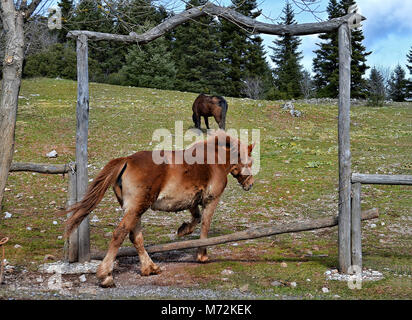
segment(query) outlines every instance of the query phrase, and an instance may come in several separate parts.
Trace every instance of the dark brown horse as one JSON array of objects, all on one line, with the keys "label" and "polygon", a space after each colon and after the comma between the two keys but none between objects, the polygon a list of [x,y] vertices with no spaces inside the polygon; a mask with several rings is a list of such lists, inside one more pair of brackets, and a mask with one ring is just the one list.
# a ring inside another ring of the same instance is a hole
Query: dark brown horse
[{"label": "dark brown horse", "polygon": [[[144,248],[141,224],[141,216],[149,208],[159,211],[174,212],[185,210],[190,210],[193,219],[188,223],[184,222],[178,229],[178,236],[186,235],[193,232],[197,224],[202,221],[200,239],[207,238],[212,216],[227,183],[227,177],[229,173],[236,178],[245,191],[252,187],[254,180],[251,171],[252,162],[251,153],[253,145],[248,146],[226,134],[222,129],[207,139],[193,144],[185,150],[173,151],[141,151],[130,156],[111,160],[99,173],[90,185],[86,194],[82,200],[66,210],[65,213],[73,212],[66,225],[65,237],[68,237],[71,233],[91,211],[95,209],[109,187],[113,187],[114,192],[124,212],[124,217],[114,232],[108,251],[97,272],[97,276],[101,281],[101,286],[105,287],[114,286],[113,273],[113,265],[119,248],[127,235],[137,250],[141,264],[141,274],[145,276],[160,273],[160,269],[151,259]],[[199,248],[197,254],[197,261],[202,262],[208,261],[206,248]],[[200,161],[188,163],[187,159],[194,157]],[[185,160],[177,165],[177,158]],[[157,162],[159,158],[165,159],[162,163]]]},{"label": "dark brown horse", "polygon": [[209,129],[208,117],[214,117],[219,126],[219,128],[225,130],[226,115],[228,107],[226,100],[220,96],[208,96],[204,94],[200,94],[196,99],[193,104],[192,108],[193,112],[192,118],[196,128],[200,130],[201,122],[201,117],[203,117],[206,125],[207,129]]}]

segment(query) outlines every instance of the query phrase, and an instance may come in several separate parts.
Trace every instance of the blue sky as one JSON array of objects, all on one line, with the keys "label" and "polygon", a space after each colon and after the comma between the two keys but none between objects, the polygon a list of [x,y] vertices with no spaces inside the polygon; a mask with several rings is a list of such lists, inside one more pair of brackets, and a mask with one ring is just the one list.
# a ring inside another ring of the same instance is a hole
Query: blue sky
[{"label": "blue sky", "polygon": [[[412,46],[412,0],[358,0],[357,3],[360,10],[361,14],[367,18],[363,23],[362,29],[365,37],[364,44],[367,50],[373,53],[367,57],[367,64],[370,66],[394,67],[399,62],[406,72],[406,55]],[[258,20],[262,21],[275,23],[279,22],[278,18],[281,11],[285,4],[286,0],[260,0],[259,5],[264,15],[272,18],[259,17]],[[303,36],[300,49],[303,53],[302,65],[310,71],[312,67],[313,51],[318,48],[315,43],[319,41],[317,35]],[[311,13],[305,12],[299,12],[300,10],[295,7],[295,18],[298,23],[316,22],[316,18]],[[324,11],[316,14],[320,19],[327,20],[327,14],[325,11],[329,0],[319,0],[317,6],[319,6],[318,11]],[[271,50],[268,47],[277,36],[262,35],[268,54]]]}]

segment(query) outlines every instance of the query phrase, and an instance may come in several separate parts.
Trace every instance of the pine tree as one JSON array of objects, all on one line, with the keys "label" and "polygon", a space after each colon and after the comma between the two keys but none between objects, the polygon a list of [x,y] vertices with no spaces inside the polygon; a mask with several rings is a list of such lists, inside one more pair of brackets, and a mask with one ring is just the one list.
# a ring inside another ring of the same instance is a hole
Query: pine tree
[{"label": "pine tree", "polygon": [[145,45],[143,51],[143,48],[137,45],[131,47],[126,58],[126,63],[121,70],[119,75],[121,84],[129,85],[133,86],[163,89],[173,89],[176,75],[176,69],[172,54],[169,49],[169,42],[164,38],[160,38]]},{"label": "pine tree", "polygon": [[[251,79],[257,80],[262,83],[264,93],[272,86],[272,77],[269,66],[266,61],[262,38],[252,34],[252,30],[238,26],[228,21],[222,20],[221,25],[221,31],[220,36],[221,46],[224,51],[224,68],[226,71],[226,80],[225,85],[226,95],[237,97],[242,96],[246,85],[245,81]],[[231,8],[246,16],[256,19],[261,13],[257,8],[256,0],[232,0]]]},{"label": "pine tree", "polygon": [[[337,97],[339,88],[338,34],[337,30],[318,36],[323,42],[316,44],[321,48],[314,51],[317,54],[313,61],[313,67],[315,74],[315,81],[319,96],[324,97]],[[351,96],[357,98],[364,98],[366,95],[366,81],[363,77],[366,71],[369,67],[366,64],[366,58],[372,52],[366,52],[366,48],[362,44],[364,37],[361,28],[351,29],[351,45],[352,49],[351,72]],[[340,17],[346,14],[349,7],[357,2],[350,0],[330,0],[327,9],[329,19]]]},{"label": "pine tree", "polygon": [[385,98],[385,89],[384,78],[383,76],[375,66],[371,70],[370,76],[368,80],[368,96],[369,104],[375,106],[382,106]]},{"label": "pine tree", "polygon": [[411,75],[412,75],[412,46],[408,54],[407,55],[407,67]]},{"label": "pine tree", "polygon": [[[324,41],[316,44],[321,48],[313,52],[317,55],[313,60],[314,80],[317,90],[318,96],[323,97],[335,97],[337,96],[339,80],[338,73],[339,69],[338,60],[338,34],[336,30],[329,33],[320,34],[318,38]],[[327,11],[329,20],[340,16],[340,7],[337,0],[329,0],[329,2],[326,11]]]},{"label": "pine tree", "polygon": [[407,96],[407,81],[405,77],[406,74],[403,68],[398,64],[395,68],[391,75],[391,76],[388,82],[389,90],[389,94],[390,98],[394,101],[400,102],[404,101]]},{"label": "pine tree", "polygon": [[408,69],[411,76],[411,77],[408,81],[408,98],[412,98],[412,47],[407,55],[407,65],[406,65]]},{"label": "pine tree", "polygon": [[57,6],[61,9],[62,23],[62,29],[58,30],[58,42],[60,43],[64,43],[68,42],[66,36],[68,31],[72,29],[71,24],[71,20],[70,22],[73,12],[74,8],[74,4],[73,0],[60,0],[60,1]]},{"label": "pine tree", "polygon": [[[286,35],[280,36],[278,40],[272,41],[275,45],[274,47],[270,47],[273,51],[273,55],[270,56],[272,60],[276,65],[274,71],[275,83],[278,94],[278,98],[286,99],[297,98],[302,95],[301,85],[302,75],[302,67],[299,62],[302,58],[302,52],[297,50],[302,41],[298,37],[285,34]],[[294,17],[294,12],[289,2],[287,2],[283,10],[282,24],[289,25],[296,24]]]},{"label": "pine tree", "polygon": [[[211,16],[205,16],[195,21],[191,21],[183,24],[175,29],[172,35],[173,41],[172,46],[173,56],[176,63],[177,70],[176,79],[176,89],[185,91],[200,92],[223,95],[225,92],[224,88],[225,84],[225,71],[222,64],[223,54],[219,41],[219,27]],[[187,5],[186,9],[191,7],[205,4],[207,0],[191,0]]]}]

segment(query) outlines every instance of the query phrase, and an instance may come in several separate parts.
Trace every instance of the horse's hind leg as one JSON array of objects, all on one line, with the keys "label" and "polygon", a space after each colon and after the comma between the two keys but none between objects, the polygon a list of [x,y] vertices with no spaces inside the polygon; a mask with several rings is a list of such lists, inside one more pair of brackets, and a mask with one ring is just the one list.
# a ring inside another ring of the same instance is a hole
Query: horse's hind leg
[{"label": "horse's hind leg", "polygon": [[141,265],[141,276],[148,276],[152,274],[157,274],[161,273],[161,269],[152,261],[144,247],[143,234],[142,235],[141,220],[139,215],[135,228],[130,232],[129,237],[131,241],[135,247],[138,253]]},{"label": "horse's hind leg", "polygon": [[128,233],[133,230],[137,222],[136,210],[126,209],[125,215],[120,223],[113,233],[113,236],[109,246],[108,252],[102,262],[99,266],[96,275],[101,281],[100,285],[103,287],[110,287],[114,286],[113,273],[113,265],[119,248],[123,242]]},{"label": "horse's hind leg", "polygon": [[183,223],[179,228],[177,233],[179,237],[181,237],[185,235],[190,234],[193,232],[197,224],[199,224],[201,220],[201,216],[200,211],[198,206],[196,204],[196,206],[190,209],[190,211],[192,215],[192,219],[190,223],[184,222]]},{"label": "horse's hind leg", "polygon": [[201,116],[199,114],[193,113],[192,117],[195,127],[195,128],[200,129],[201,121]]}]

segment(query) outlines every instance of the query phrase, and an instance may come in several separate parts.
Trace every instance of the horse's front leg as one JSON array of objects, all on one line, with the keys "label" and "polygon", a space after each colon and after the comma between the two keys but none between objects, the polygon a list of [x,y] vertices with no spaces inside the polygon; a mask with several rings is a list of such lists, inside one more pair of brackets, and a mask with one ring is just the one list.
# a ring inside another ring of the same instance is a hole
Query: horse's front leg
[{"label": "horse's front leg", "polygon": [[181,237],[188,234],[191,234],[194,230],[196,226],[201,220],[201,216],[200,211],[198,205],[197,205],[190,209],[190,211],[192,215],[192,219],[190,223],[184,222],[183,223],[178,229],[177,233],[179,237]]},{"label": "horse's front leg", "polygon": [[204,116],[205,126],[206,124],[207,129],[210,129],[209,125],[208,118],[207,116]]},{"label": "horse's front leg", "polygon": [[131,241],[135,247],[138,253],[141,265],[141,276],[148,276],[152,274],[157,274],[161,273],[161,270],[151,259],[144,247],[143,235],[141,225],[141,219],[139,215],[137,223],[133,231],[130,232],[129,237]]},{"label": "horse's front leg", "polygon": [[[212,217],[220,198],[221,197],[217,197],[210,202],[203,208],[202,215],[202,221],[201,228],[200,239],[205,239],[207,238],[210,227]],[[197,253],[197,261],[200,262],[205,262],[208,260],[206,247],[199,247]]]}]

